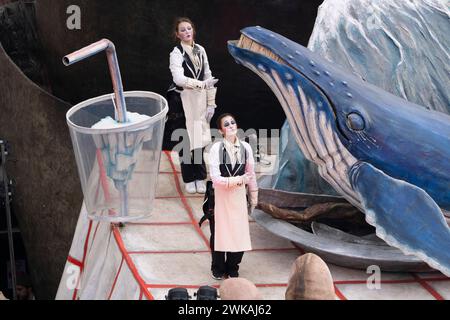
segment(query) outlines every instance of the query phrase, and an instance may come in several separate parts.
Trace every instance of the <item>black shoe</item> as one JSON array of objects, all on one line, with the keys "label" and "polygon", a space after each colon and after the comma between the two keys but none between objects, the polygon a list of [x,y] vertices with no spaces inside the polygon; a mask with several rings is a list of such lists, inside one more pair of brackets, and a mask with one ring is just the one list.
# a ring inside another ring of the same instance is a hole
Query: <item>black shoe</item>
[{"label": "black shoe", "polygon": [[237,272],[231,272],[233,273],[229,273],[228,276],[230,278],[235,278],[239,277],[239,273]]},{"label": "black shoe", "polygon": [[219,274],[214,272],[212,272],[212,278],[216,280],[223,280],[224,276],[223,274]]}]

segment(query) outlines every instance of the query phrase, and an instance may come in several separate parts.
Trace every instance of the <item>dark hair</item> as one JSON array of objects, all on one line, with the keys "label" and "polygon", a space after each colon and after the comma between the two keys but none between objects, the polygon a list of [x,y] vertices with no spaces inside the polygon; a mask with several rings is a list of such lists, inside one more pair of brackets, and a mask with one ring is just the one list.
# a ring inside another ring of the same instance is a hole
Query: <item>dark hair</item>
[{"label": "dark hair", "polygon": [[229,113],[224,113],[220,115],[219,115],[216,121],[217,129],[221,130],[221,125],[222,119],[228,116],[232,117],[236,122],[237,124],[236,118],[233,114]]},{"label": "dark hair", "polygon": [[195,31],[196,29],[194,24],[189,18],[185,17],[177,17],[174,22],[173,29],[173,37],[174,41],[177,41],[179,39],[177,38],[178,28],[179,24],[183,22],[187,22],[187,23],[191,24],[191,25],[193,29],[193,37],[195,40],[195,36],[196,32]]}]

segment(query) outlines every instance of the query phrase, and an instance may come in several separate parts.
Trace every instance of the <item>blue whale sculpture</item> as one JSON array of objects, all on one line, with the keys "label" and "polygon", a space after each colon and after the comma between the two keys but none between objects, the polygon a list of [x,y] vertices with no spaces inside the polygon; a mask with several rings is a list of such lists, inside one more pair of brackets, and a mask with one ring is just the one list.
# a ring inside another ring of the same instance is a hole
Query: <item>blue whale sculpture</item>
[{"label": "blue whale sculpture", "polygon": [[377,236],[407,254],[412,254],[450,277],[450,231],[443,213],[450,209],[450,116],[441,113],[430,111],[400,98],[366,82],[359,77],[347,73],[334,64],[324,59],[302,46],[280,35],[261,27],[250,27],[242,30],[241,40],[228,42],[228,50],[238,63],[252,70],[265,81],[277,97],[285,113],[295,139],[305,156],[317,165],[321,176],[340,194],[365,213],[367,222],[375,227]]}]

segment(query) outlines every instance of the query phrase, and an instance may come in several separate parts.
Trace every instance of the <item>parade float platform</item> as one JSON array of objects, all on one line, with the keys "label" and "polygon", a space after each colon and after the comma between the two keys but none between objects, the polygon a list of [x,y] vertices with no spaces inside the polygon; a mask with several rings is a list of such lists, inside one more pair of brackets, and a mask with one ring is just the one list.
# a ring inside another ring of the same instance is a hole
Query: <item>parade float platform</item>
[{"label": "parade float platform", "polygon": [[[166,151],[162,153],[155,201],[151,217],[126,224],[122,227],[105,222],[89,220],[84,205],[81,211],[72,245],[61,280],[56,299],[103,299],[160,300],[165,298],[169,289],[176,287],[186,287],[192,299],[199,286],[208,285],[219,288],[221,281],[212,279],[210,271],[209,226],[206,220],[200,229],[198,222],[203,215],[202,209],[203,195],[197,194],[193,195],[185,193],[180,172],[177,154]],[[346,300],[375,299],[375,300],[420,299],[441,300],[450,299],[450,279],[439,273],[381,273],[380,289],[371,288],[366,284],[370,275],[363,270],[350,269],[328,264],[334,280],[337,299]],[[254,282],[265,300],[284,299],[291,265],[297,257],[304,253],[303,249],[292,243],[271,233],[260,226],[250,216],[250,228],[253,250],[245,254],[240,269],[240,276]],[[262,166],[257,166],[257,174],[263,174],[268,170]],[[77,284],[76,281],[78,273],[80,276]]]}]

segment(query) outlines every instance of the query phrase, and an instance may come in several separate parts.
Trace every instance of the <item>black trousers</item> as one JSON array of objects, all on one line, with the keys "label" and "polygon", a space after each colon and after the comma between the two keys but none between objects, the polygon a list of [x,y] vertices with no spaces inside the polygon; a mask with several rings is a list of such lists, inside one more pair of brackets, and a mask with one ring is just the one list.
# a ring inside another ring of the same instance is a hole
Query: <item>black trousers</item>
[{"label": "black trousers", "polygon": [[[176,90],[167,91],[167,98],[169,106],[168,119],[165,126],[163,145],[163,149],[170,150],[180,142],[178,141],[171,141],[173,131],[180,129],[186,129],[186,120],[180,95]],[[204,161],[203,154],[205,148],[200,148],[192,150],[189,155],[186,155],[186,159],[183,158],[183,147],[179,152],[181,170],[183,181],[186,183],[192,182],[196,180],[205,180],[207,176],[206,166]],[[190,143],[188,137],[184,137],[188,139],[182,141],[189,148]]]},{"label": "black trousers", "polygon": [[183,156],[183,148],[179,151],[180,163],[181,170],[183,181],[186,183],[192,182],[196,180],[206,180],[207,174],[206,165],[204,159],[204,148],[200,148],[192,150],[189,155],[185,158]]},{"label": "black trousers", "polygon": [[214,218],[209,220],[211,236],[210,239],[210,245],[212,257],[211,271],[217,275],[227,275],[231,277],[238,277],[239,265],[243,258],[244,252],[230,252],[214,251],[214,240],[215,234],[214,230],[215,224]]}]

